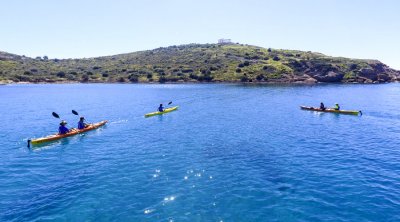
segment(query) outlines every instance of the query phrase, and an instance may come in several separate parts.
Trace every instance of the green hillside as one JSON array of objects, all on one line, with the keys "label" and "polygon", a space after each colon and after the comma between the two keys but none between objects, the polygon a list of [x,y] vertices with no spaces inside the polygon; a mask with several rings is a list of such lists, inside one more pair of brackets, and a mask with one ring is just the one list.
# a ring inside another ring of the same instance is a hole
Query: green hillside
[{"label": "green hillside", "polygon": [[35,83],[46,82],[158,82],[247,82],[295,83],[336,82],[353,82],[362,83],[391,82],[400,80],[400,72],[392,69],[379,61],[373,60],[350,59],[338,57],[330,57],[319,53],[289,50],[268,49],[260,47],[238,44],[190,44],[117,55],[84,59],[62,59],[32,58],[0,52],[0,82],[31,82]]}]

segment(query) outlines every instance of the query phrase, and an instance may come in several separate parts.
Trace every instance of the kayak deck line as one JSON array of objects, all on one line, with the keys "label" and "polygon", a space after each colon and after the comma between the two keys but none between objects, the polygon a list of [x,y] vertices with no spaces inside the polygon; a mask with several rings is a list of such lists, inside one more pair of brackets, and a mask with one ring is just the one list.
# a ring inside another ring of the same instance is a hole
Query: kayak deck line
[{"label": "kayak deck line", "polygon": [[337,110],[329,108],[323,110],[319,108],[305,106],[301,106],[299,107],[303,110],[306,110],[320,112],[325,112],[341,114],[356,115],[362,115],[362,111],[352,110]]},{"label": "kayak deck line", "polygon": [[30,144],[34,145],[42,143],[49,142],[72,136],[83,133],[89,131],[94,130],[104,125],[109,121],[105,120],[100,122],[92,124],[89,124],[89,126],[83,129],[79,130],[75,128],[72,128],[71,131],[65,134],[54,134],[44,137],[32,139],[28,140],[28,147],[30,147]]},{"label": "kayak deck line", "polygon": [[174,106],[176,107],[167,108],[162,112],[157,111],[155,112],[148,113],[144,115],[145,118],[157,115],[162,115],[162,114],[171,112],[177,110],[179,106]]}]

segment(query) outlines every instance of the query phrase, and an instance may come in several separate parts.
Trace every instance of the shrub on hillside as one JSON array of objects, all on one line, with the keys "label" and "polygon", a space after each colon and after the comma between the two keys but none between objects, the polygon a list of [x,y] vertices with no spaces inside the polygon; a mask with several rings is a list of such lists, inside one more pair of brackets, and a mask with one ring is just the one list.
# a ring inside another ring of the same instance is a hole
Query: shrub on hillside
[{"label": "shrub on hillside", "polygon": [[15,79],[19,80],[16,82],[21,82],[19,81],[24,82],[30,82],[31,80],[32,79],[28,76],[21,75],[17,75],[16,77],[15,75]]},{"label": "shrub on hillside", "polygon": [[189,75],[189,78],[194,79],[196,79],[197,81],[198,77],[196,74],[192,73]]},{"label": "shrub on hillside", "polygon": [[136,75],[129,75],[129,77],[128,78],[130,82],[138,82],[139,77]]},{"label": "shrub on hillside", "polygon": [[250,64],[250,62],[248,61],[246,61],[242,64],[245,66],[249,66]]},{"label": "shrub on hillside", "polygon": [[256,76],[256,79],[259,81],[263,80],[265,78],[263,74],[260,74]]},{"label": "shrub on hillside", "polygon": [[56,75],[61,78],[64,78],[66,74],[64,73],[66,72],[60,71],[56,74]]},{"label": "shrub on hillside", "polygon": [[167,80],[167,78],[163,76],[160,76],[159,81],[161,83],[165,83]]},{"label": "shrub on hillside", "polygon": [[186,69],[182,69],[183,74],[184,73],[188,73],[193,72],[193,69],[188,69],[190,68]]},{"label": "shrub on hillside", "polygon": [[165,73],[163,69],[158,68],[154,70],[156,72],[160,74],[163,73]]},{"label": "shrub on hillside", "polygon": [[84,74],[83,76],[82,74],[81,81],[84,82],[88,82],[89,78],[90,77],[86,74]]},{"label": "shrub on hillside", "polygon": [[239,68],[237,68],[236,71],[236,73],[241,73],[242,70]]},{"label": "shrub on hillside", "polygon": [[70,74],[68,74],[67,73],[66,78],[71,81],[75,80],[75,76]]},{"label": "shrub on hillside", "polygon": [[213,77],[209,75],[205,75],[207,76],[204,76],[203,80],[204,78],[204,81],[208,81],[208,82],[212,81]]},{"label": "shrub on hillside", "polygon": [[351,69],[349,70],[354,70],[358,68],[358,65],[356,64],[351,64],[349,68]]},{"label": "shrub on hillside", "polygon": [[279,61],[281,59],[277,56],[274,56],[273,59],[275,61]]},{"label": "shrub on hillside", "polygon": [[214,66],[211,66],[210,69],[211,71],[215,71],[219,69],[218,68]]},{"label": "shrub on hillside", "polygon": [[241,78],[241,80],[240,78],[241,82],[248,82],[249,79],[245,73]]}]

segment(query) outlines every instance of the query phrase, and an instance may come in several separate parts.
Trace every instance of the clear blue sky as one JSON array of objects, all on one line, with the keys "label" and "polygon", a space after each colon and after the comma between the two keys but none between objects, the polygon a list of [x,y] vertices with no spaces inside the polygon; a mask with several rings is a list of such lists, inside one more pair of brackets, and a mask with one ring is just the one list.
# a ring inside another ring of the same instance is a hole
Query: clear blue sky
[{"label": "clear blue sky", "polygon": [[138,1],[130,0],[37,0],[33,1],[19,0],[0,0],[0,51],[4,51],[33,57],[47,55],[51,58],[76,58],[102,56],[150,49],[165,46],[193,43],[214,43],[220,38],[229,38],[236,42],[274,48],[295,49],[319,52],[329,55],[356,58],[366,58],[377,59],[394,68],[400,69],[400,1],[394,0],[247,0],[240,1],[232,0],[144,0]]}]

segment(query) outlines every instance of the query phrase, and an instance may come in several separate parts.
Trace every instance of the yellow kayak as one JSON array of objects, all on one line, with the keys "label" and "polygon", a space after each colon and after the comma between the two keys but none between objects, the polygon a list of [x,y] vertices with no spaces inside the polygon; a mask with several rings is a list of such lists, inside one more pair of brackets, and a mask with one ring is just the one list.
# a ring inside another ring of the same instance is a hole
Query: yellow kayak
[{"label": "yellow kayak", "polygon": [[55,134],[40,138],[32,139],[33,140],[28,140],[28,146],[29,148],[29,143],[33,145],[42,143],[47,142],[58,140],[63,138],[68,137],[82,133],[92,130],[96,129],[106,124],[108,121],[105,120],[97,123],[91,124],[85,128],[80,130],[73,128],[68,133],[64,134]]},{"label": "yellow kayak", "polygon": [[168,113],[174,111],[178,109],[178,106],[174,106],[176,107],[167,108],[162,112],[157,111],[157,112],[148,113],[143,116],[147,117],[145,118],[157,115],[161,115],[165,113]]},{"label": "yellow kayak", "polygon": [[321,112],[328,112],[340,114],[360,115],[358,114],[362,115],[362,111],[352,110],[337,110],[330,108],[326,108],[325,110],[319,109],[321,108],[313,107],[301,106],[299,107],[303,110],[307,110]]}]

